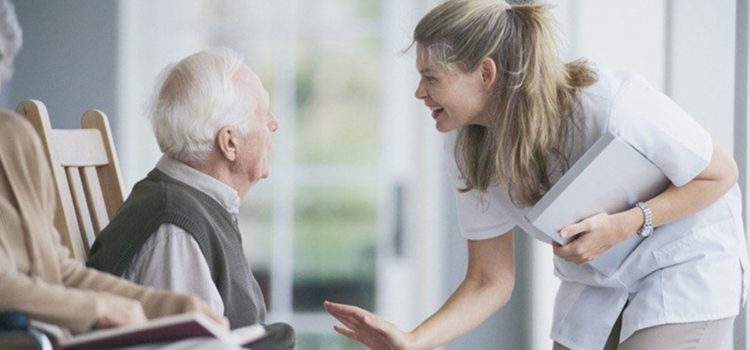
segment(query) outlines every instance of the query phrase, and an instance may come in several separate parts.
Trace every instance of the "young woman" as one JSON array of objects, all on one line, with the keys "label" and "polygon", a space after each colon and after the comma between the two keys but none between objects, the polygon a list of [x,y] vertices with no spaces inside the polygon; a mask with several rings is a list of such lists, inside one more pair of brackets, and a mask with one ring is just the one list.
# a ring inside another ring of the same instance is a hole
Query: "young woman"
[{"label": "young woman", "polygon": [[[620,213],[603,213],[563,228],[559,234],[575,239],[565,246],[554,246],[556,274],[562,281],[557,295],[551,335],[557,349],[677,349],[689,344],[698,349],[720,349],[744,301],[747,258],[736,164],[689,115],[637,75],[603,69],[583,61],[563,62],[558,56],[553,25],[544,5],[511,6],[500,0],[450,0],[438,6],[421,19],[413,34],[417,47],[417,66],[422,77],[415,93],[430,108],[439,132],[457,131],[452,143],[456,172],[459,222],[470,249],[466,278],[442,307],[410,333],[356,306],[325,302],[326,310],[345,325],[334,327],[338,332],[373,349],[430,349],[448,342],[476,327],[508,301],[514,284],[513,227],[528,228],[523,215],[602,134],[610,131],[642,153],[668,177],[672,183],[663,193]],[[604,276],[586,264],[619,242],[638,234],[646,237],[612,276]]]}]

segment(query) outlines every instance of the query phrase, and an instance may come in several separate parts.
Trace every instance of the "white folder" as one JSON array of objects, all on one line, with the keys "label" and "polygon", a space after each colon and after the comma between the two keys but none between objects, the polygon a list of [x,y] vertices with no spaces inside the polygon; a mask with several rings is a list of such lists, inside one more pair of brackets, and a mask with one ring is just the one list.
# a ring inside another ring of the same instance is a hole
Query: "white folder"
[{"label": "white folder", "polygon": [[[596,142],[526,214],[526,219],[533,225],[562,246],[570,242],[558,234],[560,229],[602,212],[612,214],[632,208],[637,202],[649,200],[666,189],[670,182],[657,166],[653,164],[634,148],[608,131]],[[611,276],[644,238],[635,235],[629,239],[617,244],[589,263],[593,267],[606,276]]]}]

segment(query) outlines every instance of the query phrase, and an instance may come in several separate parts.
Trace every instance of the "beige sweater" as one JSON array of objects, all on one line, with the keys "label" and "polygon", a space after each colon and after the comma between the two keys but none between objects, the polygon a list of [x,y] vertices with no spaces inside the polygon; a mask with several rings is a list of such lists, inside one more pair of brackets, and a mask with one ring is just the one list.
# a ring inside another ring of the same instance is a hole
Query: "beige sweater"
[{"label": "beige sweater", "polygon": [[42,151],[41,143],[31,125],[13,112],[0,111],[0,310],[22,310],[28,312],[33,318],[58,325],[75,332],[82,332],[90,329],[95,322],[96,312],[95,307],[101,291],[139,300],[149,318],[182,312],[187,296],[142,287],[113,276],[87,268],[80,262],[72,258],[68,250],[61,243],[59,234],[52,225],[55,213],[54,187],[49,166]]}]

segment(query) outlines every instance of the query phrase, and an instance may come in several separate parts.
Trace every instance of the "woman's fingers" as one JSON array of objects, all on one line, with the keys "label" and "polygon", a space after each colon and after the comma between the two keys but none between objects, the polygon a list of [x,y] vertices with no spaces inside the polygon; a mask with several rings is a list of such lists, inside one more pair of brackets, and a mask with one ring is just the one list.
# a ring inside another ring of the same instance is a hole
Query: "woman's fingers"
[{"label": "woman's fingers", "polygon": [[367,311],[358,307],[343,304],[339,304],[325,301],[324,306],[328,312],[330,314],[343,322],[345,319],[350,322],[359,326],[362,324],[366,324],[370,326],[376,325],[373,315]]},{"label": "woman's fingers", "polygon": [[587,231],[590,225],[585,219],[584,221],[575,224],[569,225],[560,230],[559,233],[563,238],[570,238]]},{"label": "woman's fingers", "polygon": [[330,314],[342,323],[345,327],[338,325],[333,326],[335,331],[347,337],[363,344],[372,349],[394,349],[395,344],[397,344],[396,335],[400,330],[395,329],[392,325],[369,312],[356,306],[334,303],[325,301],[324,306],[329,314]]},{"label": "woman's fingers", "polygon": [[569,225],[561,229],[558,233],[564,238],[570,238],[580,234],[594,230],[601,226],[602,220],[607,217],[607,213],[600,213],[582,220],[577,223]]},{"label": "woman's fingers", "polygon": [[362,327],[363,323],[363,318],[358,318],[356,314],[351,311],[356,311],[351,308],[341,307],[338,306],[345,306],[342,304],[336,304],[325,301],[324,305],[326,309],[331,315],[350,329],[354,331],[358,331]]},{"label": "woman's fingers", "polygon": [[143,310],[141,303],[136,300],[126,298],[121,296],[103,292],[96,293],[95,312],[96,316],[95,323],[95,328],[105,328],[136,325],[146,323],[147,319]]},{"label": "woman's fingers", "polygon": [[333,312],[353,315],[360,319],[364,316],[370,314],[370,313],[365,310],[355,306],[344,304],[335,303],[328,301],[324,301],[324,306],[329,312]]},{"label": "woman's fingers", "polygon": [[356,314],[351,309],[338,307],[339,306],[343,306],[343,304],[336,304],[325,301],[324,306],[327,312],[332,315],[336,317],[337,316],[345,317],[353,319],[357,319]]},{"label": "woman's fingers", "polygon": [[341,334],[353,340],[358,341],[356,334],[356,333],[344,327],[342,327],[338,325],[334,325],[334,330],[340,334]]},{"label": "woman's fingers", "polygon": [[582,236],[582,237],[563,246],[558,244],[553,244],[553,251],[555,255],[563,259],[577,264],[581,264],[593,260],[596,256],[596,252],[591,251],[588,246],[586,236]]},{"label": "woman's fingers", "polygon": [[347,327],[352,330],[358,330],[361,326],[361,322],[353,318],[345,316],[335,315],[333,316]]}]

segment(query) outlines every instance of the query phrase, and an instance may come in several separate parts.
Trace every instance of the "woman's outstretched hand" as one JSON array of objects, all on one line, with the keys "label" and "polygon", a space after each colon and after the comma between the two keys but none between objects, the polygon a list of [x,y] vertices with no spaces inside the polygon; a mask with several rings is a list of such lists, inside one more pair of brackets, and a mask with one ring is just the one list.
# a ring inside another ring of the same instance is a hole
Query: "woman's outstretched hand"
[{"label": "woman's outstretched hand", "polygon": [[325,301],[324,306],[328,313],[341,322],[345,327],[338,325],[334,326],[335,331],[374,350],[407,350],[415,349],[410,333],[406,333],[394,325],[367,311],[358,307]]}]

